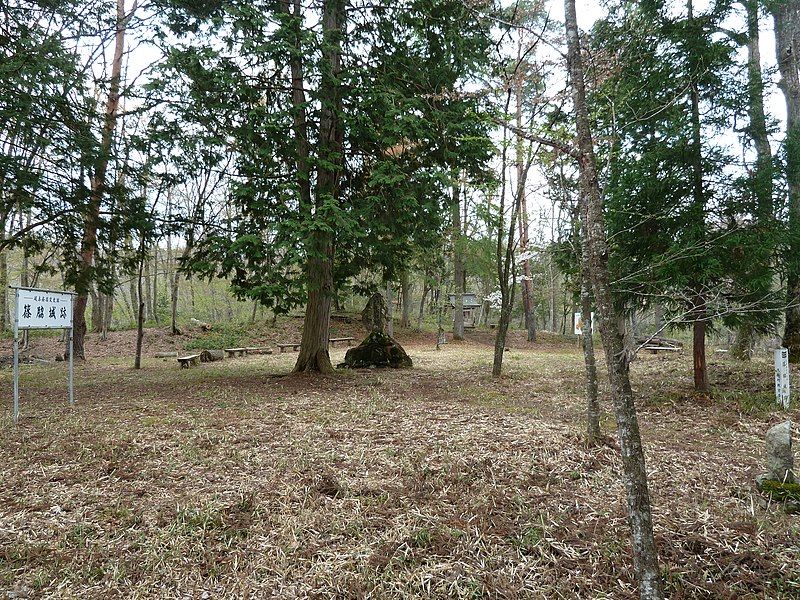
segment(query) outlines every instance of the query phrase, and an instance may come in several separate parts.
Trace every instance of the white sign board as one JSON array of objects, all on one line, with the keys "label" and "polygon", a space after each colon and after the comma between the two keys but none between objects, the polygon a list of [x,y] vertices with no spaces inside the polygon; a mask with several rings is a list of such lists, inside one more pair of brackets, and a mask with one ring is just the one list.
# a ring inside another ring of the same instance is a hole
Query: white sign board
[{"label": "white sign board", "polygon": [[73,299],[73,294],[69,293],[18,288],[16,292],[16,320],[18,329],[68,329],[72,327]]},{"label": "white sign board", "polygon": [[776,400],[784,409],[788,409],[790,404],[790,378],[789,373],[788,350],[785,348],[779,348],[774,351],[775,377],[775,386]]},{"label": "white sign board", "polygon": [[[583,335],[583,321],[581,312],[574,312],[574,335]],[[595,322],[595,314],[593,311],[591,314],[591,328],[593,334],[595,330],[594,324]]]},{"label": "white sign board", "polygon": [[41,329],[66,329],[69,334],[68,371],[68,390],[70,406],[74,404],[73,331],[73,299],[74,293],[18,287],[12,287],[15,291],[15,308],[13,352],[13,394],[14,398],[13,415],[14,424],[18,422],[19,414],[19,352],[20,330]]}]

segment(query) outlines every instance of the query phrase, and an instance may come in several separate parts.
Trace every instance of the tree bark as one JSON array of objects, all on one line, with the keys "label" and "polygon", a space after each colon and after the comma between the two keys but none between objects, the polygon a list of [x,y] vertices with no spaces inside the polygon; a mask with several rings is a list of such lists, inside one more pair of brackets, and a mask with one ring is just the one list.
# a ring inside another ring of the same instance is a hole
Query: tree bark
[{"label": "tree bark", "polygon": [[[145,302],[145,321],[153,318],[151,312],[152,302],[151,289],[151,273],[149,257],[145,256],[144,258],[143,277],[143,284],[141,288],[139,288],[140,292],[139,298]],[[145,294],[142,299],[141,293]]]},{"label": "tree bark", "polygon": [[426,299],[429,289],[427,278],[427,274],[425,274],[425,280],[423,283],[423,290],[422,297],[420,301],[418,317],[417,322],[417,330],[421,330],[424,313],[425,303]]},{"label": "tree bark", "polygon": [[[501,155],[501,187],[498,218],[496,257],[498,280],[501,293],[501,306],[495,341],[492,374],[495,378],[502,374],[502,364],[516,287],[513,279],[515,270],[514,249],[514,236],[519,205],[519,195],[512,203],[508,229],[504,234],[506,196],[507,144],[508,128],[504,125],[503,132],[503,149]],[[507,114],[510,103],[511,92],[509,87],[505,109]]]},{"label": "tree bark", "polygon": [[394,310],[393,289],[391,283],[387,282],[386,286],[385,295],[387,314],[387,323],[386,332],[390,337],[394,336],[393,324],[394,322]]},{"label": "tree bark", "polygon": [[401,275],[401,296],[402,302],[401,323],[401,327],[406,328],[410,328],[410,317],[412,300],[411,299],[411,294],[412,290],[408,271],[405,269]]},{"label": "tree bark", "polygon": [[[325,0],[322,19],[323,40],[321,62],[321,76],[319,90],[321,101],[319,121],[318,161],[315,200],[317,211],[312,218],[319,218],[318,213],[326,202],[338,202],[343,157],[342,99],[339,79],[341,68],[341,48],[345,13],[343,0]],[[307,248],[308,299],[298,360],[294,368],[294,372],[333,372],[328,350],[330,313],[333,290],[333,262],[334,254],[333,237],[327,227],[313,229]],[[295,70],[293,67],[293,99],[298,87],[302,90],[302,81],[294,81]],[[298,137],[298,145],[304,141]],[[296,12],[299,5],[296,0]],[[297,28],[301,25],[298,19]]]},{"label": "tree bark", "polygon": [[[520,206],[518,217],[520,250],[523,255],[522,266],[523,276],[521,286],[525,324],[528,342],[536,342],[536,328],[533,310],[533,303],[530,258],[528,256],[529,232],[526,195],[526,185],[528,170],[525,159],[525,143],[521,133],[523,129],[522,111],[523,101],[523,83],[520,78],[516,83],[515,97],[516,103],[516,126],[518,131],[516,149],[517,193]],[[520,37],[517,60],[518,64],[522,59],[522,50]]]},{"label": "tree bark", "polygon": [[787,115],[785,146],[786,150],[786,176],[788,188],[789,236],[789,247],[786,256],[787,284],[787,297],[786,320],[783,340],[783,344],[789,351],[789,360],[793,363],[800,363],[800,4],[795,0],[770,3],[775,27],[776,47],[776,54],[781,80],[779,84],[785,99]]},{"label": "tree bark", "polygon": [[[0,246],[0,333],[4,332],[9,326],[10,315],[9,311],[8,290],[8,279],[7,248]],[[6,219],[5,215],[0,215],[0,245],[5,240],[6,234]]]},{"label": "tree bark", "polygon": [[145,312],[146,304],[143,298],[143,267],[147,261],[145,251],[145,243],[143,234],[142,236],[137,274],[137,295],[139,299],[137,315],[137,328],[136,347],[134,369],[141,369],[141,362],[144,331]]},{"label": "tree bark", "polygon": [[[701,123],[698,86],[695,77],[695,67],[696,59],[690,49],[689,61],[690,81],[689,89],[691,110],[692,144],[691,150],[693,234],[690,241],[699,248],[703,247],[705,236],[705,195],[703,179]],[[709,392],[706,355],[706,323],[707,315],[702,274],[696,274],[696,279],[692,286],[695,297],[692,308],[693,330],[693,366],[695,391],[704,394]],[[693,1],[688,0],[687,5],[688,19],[691,24],[694,20]]]},{"label": "tree bark", "polygon": [[110,86],[106,106],[100,148],[91,179],[91,190],[89,202],[84,220],[84,231],[81,244],[79,272],[76,287],[77,296],[74,304],[73,323],[73,339],[74,357],[85,361],[85,335],[87,329],[85,315],[88,299],[88,292],[93,276],[95,254],[97,246],[97,235],[100,222],[100,210],[106,186],[106,175],[111,152],[113,134],[116,124],[120,95],[120,88],[126,26],[136,7],[135,3],[127,17],[124,11],[124,0],[116,0],[116,21],[115,44],[111,72]]},{"label": "tree bark", "polygon": [[156,324],[159,324],[158,307],[158,298],[159,294],[158,283],[158,244],[156,240],[153,245],[152,284],[152,294],[151,298],[152,302],[151,315]]},{"label": "tree bark", "polygon": [[580,207],[580,246],[581,258],[580,281],[581,287],[580,296],[583,327],[582,332],[583,349],[586,379],[586,402],[587,410],[586,433],[586,442],[588,446],[593,446],[598,444],[601,438],[600,419],[600,409],[598,397],[598,382],[593,337],[590,249],[588,244],[587,209],[585,197],[579,201]]},{"label": "tree bark", "polygon": [[465,292],[463,251],[462,245],[461,202],[460,198],[461,188],[460,182],[456,179],[453,184],[451,209],[452,215],[452,223],[451,238],[453,256],[455,301],[454,303],[453,340],[464,340],[463,296]]},{"label": "tree bark", "polygon": [[598,309],[600,330],[605,350],[623,465],[623,476],[628,504],[629,521],[631,526],[635,567],[641,600],[662,600],[663,594],[657,552],[654,539],[645,461],[630,381],[628,360],[613,301],[608,266],[608,252],[603,213],[603,204],[596,169],[596,162],[586,99],[585,78],[578,31],[575,0],[565,0],[565,19],[569,69],[576,126],[581,191],[586,203],[586,219],[588,258],[593,289]]}]

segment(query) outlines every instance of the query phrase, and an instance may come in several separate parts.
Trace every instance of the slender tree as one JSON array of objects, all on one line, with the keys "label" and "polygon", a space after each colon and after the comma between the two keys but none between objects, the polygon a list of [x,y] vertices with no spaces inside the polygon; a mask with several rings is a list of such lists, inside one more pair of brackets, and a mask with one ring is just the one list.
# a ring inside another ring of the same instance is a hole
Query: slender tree
[{"label": "slender tree", "polygon": [[568,66],[570,77],[576,128],[576,137],[586,233],[585,240],[593,289],[598,308],[600,331],[604,346],[623,464],[623,480],[625,485],[640,598],[650,600],[663,599],[663,593],[653,530],[644,454],[630,381],[628,357],[624,345],[624,332],[619,328],[622,320],[616,310],[611,290],[608,263],[608,250],[603,213],[603,202],[598,179],[595,154],[586,96],[585,77],[577,20],[575,0],[565,0],[565,18]]}]

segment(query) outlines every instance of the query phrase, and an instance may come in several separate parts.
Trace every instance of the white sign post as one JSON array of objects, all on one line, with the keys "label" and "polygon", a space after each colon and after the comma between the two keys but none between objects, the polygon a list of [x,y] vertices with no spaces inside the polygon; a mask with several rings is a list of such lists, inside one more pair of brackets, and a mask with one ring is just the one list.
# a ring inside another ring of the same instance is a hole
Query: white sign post
[{"label": "white sign post", "polygon": [[[583,321],[581,312],[574,312],[574,335],[583,335]],[[591,333],[594,333],[595,312],[591,312]]]},{"label": "white sign post", "polygon": [[15,308],[13,352],[14,401],[13,416],[15,424],[19,417],[19,330],[42,329],[64,329],[68,331],[69,341],[69,353],[68,382],[69,404],[74,405],[73,325],[73,298],[76,294],[72,292],[55,291],[11,286],[15,291]]},{"label": "white sign post", "polygon": [[790,378],[789,373],[788,350],[785,348],[779,348],[774,350],[775,378],[775,386],[776,400],[784,409],[788,409],[790,404]]}]

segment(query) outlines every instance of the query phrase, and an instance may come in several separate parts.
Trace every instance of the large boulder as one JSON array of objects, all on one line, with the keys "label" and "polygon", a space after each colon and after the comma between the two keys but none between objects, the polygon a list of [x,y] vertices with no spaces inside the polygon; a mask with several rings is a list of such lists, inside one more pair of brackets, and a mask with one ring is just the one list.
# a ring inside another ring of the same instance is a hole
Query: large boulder
[{"label": "large boulder", "polygon": [[409,368],[413,366],[412,360],[396,340],[381,331],[373,331],[361,344],[348,350],[344,361],[338,367],[347,368],[387,367],[398,368]]},{"label": "large boulder", "polygon": [[362,312],[362,322],[365,328],[369,332],[378,332],[382,333],[386,331],[388,320],[388,311],[385,299],[383,295],[379,293],[375,293],[369,300]]}]

